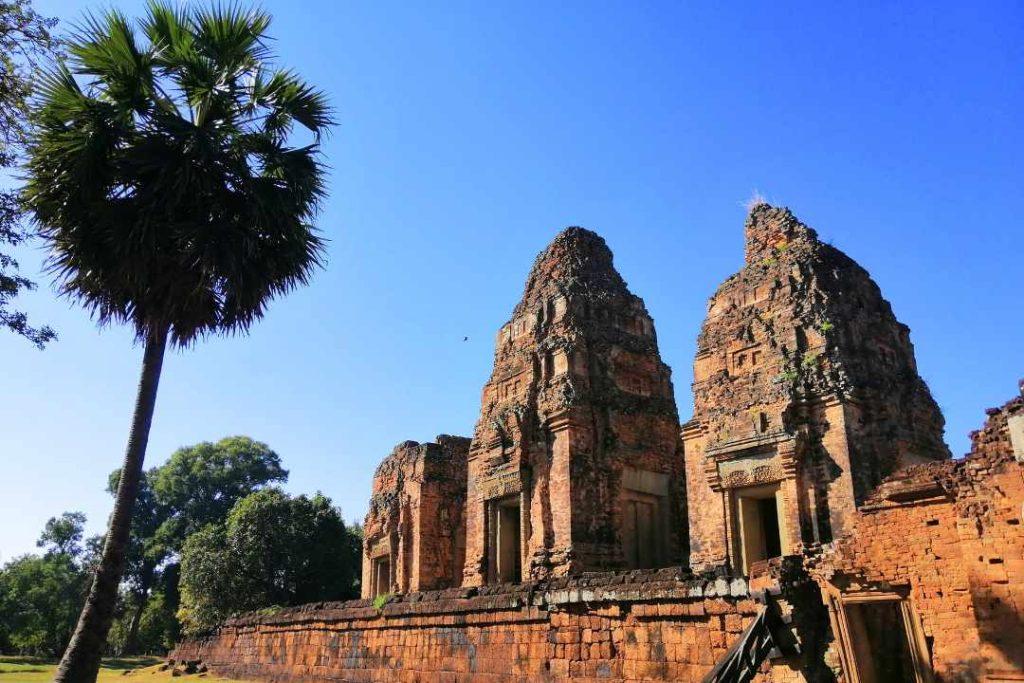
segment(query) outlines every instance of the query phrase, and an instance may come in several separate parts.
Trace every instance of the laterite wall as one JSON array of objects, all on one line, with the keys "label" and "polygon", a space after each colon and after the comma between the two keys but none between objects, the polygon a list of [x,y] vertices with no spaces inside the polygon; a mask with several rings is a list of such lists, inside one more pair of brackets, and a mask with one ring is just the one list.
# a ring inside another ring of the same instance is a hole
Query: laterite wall
[{"label": "laterite wall", "polygon": [[[673,569],[654,572],[591,575],[547,583],[542,592],[527,585],[440,591],[407,595],[378,611],[366,601],[304,606],[270,615],[248,617],[228,622],[211,636],[182,643],[170,656],[177,662],[202,661],[212,673],[230,677],[278,681],[400,681],[470,683],[509,681],[633,681],[645,680],[700,681],[759,610],[743,580],[699,580]],[[758,678],[764,681],[804,680],[793,668],[778,660],[773,671]]]}]

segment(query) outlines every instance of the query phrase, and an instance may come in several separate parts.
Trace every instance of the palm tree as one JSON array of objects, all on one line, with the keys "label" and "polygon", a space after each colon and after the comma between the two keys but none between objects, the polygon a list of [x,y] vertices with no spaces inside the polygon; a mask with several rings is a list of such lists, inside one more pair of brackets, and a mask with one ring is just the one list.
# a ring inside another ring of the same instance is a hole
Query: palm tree
[{"label": "palm tree", "polygon": [[[273,67],[267,37],[270,15],[229,5],[190,11],[154,0],[137,24],[115,11],[85,18],[67,43],[68,62],[46,76],[35,112],[35,131],[30,146],[26,200],[50,249],[49,264],[61,293],[83,304],[100,324],[128,323],[144,347],[141,377],[120,480],[99,567],[73,637],[55,677],[63,683],[94,682],[113,614],[166,345],[185,347],[210,334],[243,332],[263,315],[270,300],[305,282],[322,262],[325,246],[312,223],[324,193],[324,169],[319,156],[319,138],[333,123],[324,94],[302,81],[294,72]],[[306,144],[293,143],[296,123],[308,130]]]}]

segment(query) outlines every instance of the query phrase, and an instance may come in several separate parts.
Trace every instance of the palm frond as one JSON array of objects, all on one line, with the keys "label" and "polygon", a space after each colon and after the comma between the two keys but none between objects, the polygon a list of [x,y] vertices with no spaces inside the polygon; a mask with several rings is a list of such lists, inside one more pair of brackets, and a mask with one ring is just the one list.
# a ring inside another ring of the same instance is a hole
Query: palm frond
[{"label": "palm frond", "polygon": [[138,46],[134,31],[126,16],[115,10],[110,10],[101,15],[87,14],[84,20],[73,32],[68,46],[73,72],[94,77],[105,87],[101,90],[108,101],[119,104],[126,110],[137,111],[151,104],[149,97],[152,91],[152,55]]},{"label": "palm frond", "polygon": [[[87,15],[72,39],[70,69],[59,68],[42,78],[35,112],[36,132],[31,141],[25,197],[50,248],[48,266],[62,292],[86,306],[100,323],[127,322],[141,338],[155,325],[169,325],[174,344],[185,345],[209,334],[243,332],[264,314],[271,299],[305,283],[323,262],[325,245],[313,223],[325,191],[325,169],[319,151],[319,138],[334,121],[325,96],[288,70],[266,74],[268,14],[231,5],[200,11],[179,10],[161,0],[152,0],[136,34],[123,14]],[[295,122],[316,134],[315,144],[295,148],[289,136]]]},{"label": "palm frond", "polygon": [[293,72],[286,70],[280,70],[273,73],[267,81],[258,81],[254,88],[253,99],[260,105],[268,109],[265,126],[267,131],[274,134],[287,133],[289,123],[294,120],[318,136],[334,124],[333,115],[325,94],[304,82]]},{"label": "palm frond", "polygon": [[271,23],[270,15],[256,8],[243,9],[239,3],[217,4],[210,8],[196,9],[190,18],[194,29],[197,50],[230,72],[247,65],[257,64],[269,58],[270,53],[265,43],[265,34]]}]

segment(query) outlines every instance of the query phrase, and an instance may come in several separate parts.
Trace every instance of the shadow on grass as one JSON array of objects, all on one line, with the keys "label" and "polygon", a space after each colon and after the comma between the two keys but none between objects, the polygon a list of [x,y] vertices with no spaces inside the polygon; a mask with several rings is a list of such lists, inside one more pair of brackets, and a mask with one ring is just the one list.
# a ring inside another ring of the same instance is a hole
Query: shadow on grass
[{"label": "shadow on grass", "polygon": [[19,665],[30,664],[55,665],[57,660],[51,660],[46,658],[26,656],[4,655],[0,655],[0,664],[15,664]]},{"label": "shadow on grass", "polygon": [[102,667],[108,669],[120,670],[140,668],[152,666],[160,663],[165,660],[158,657],[152,656],[139,656],[139,657],[104,659],[102,663]]},{"label": "shadow on grass", "polygon": [[[22,668],[23,666],[34,665],[56,666],[59,662],[56,660],[38,657],[22,656],[0,655],[0,664],[22,665],[15,669],[5,669],[0,666],[0,673],[33,672],[42,672],[48,670],[44,668]],[[156,656],[139,656],[131,657],[103,659],[101,667],[105,669],[116,670],[127,670],[152,666],[161,663],[163,659]]]}]

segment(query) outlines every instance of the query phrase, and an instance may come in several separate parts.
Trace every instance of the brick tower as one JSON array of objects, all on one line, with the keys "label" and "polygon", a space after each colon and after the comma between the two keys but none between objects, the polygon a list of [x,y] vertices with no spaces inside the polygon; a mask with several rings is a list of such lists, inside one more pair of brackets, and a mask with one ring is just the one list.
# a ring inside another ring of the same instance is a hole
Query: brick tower
[{"label": "brick tower", "polygon": [[683,427],[690,513],[691,561],[697,568],[726,563],[744,572],[755,562],[794,551],[800,543],[826,542],[843,531],[846,518],[883,478],[901,466],[950,456],[943,439],[944,419],[917,370],[908,328],[899,322],[867,272],[839,250],[819,241],[815,232],[798,221],[789,210],[762,203],[752,208],[746,222],[745,266],[725,281],[710,299],[694,365],[694,415]]},{"label": "brick tower", "polygon": [[476,585],[537,579],[588,570],[683,564],[686,546],[684,473],[670,370],[660,359],[653,323],[641,299],[631,294],[612,262],[612,254],[601,237],[580,227],[564,230],[537,259],[529,275],[522,299],[497,335],[494,370],[482,393],[482,409],[469,452],[464,585]]},{"label": "brick tower", "polygon": [[459,585],[464,561],[465,533],[463,513],[465,503],[466,461],[470,440],[464,437],[439,435],[434,443],[401,442],[381,463],[374,474],[373,491],[364,525],[362,597],[369,598],[384,594],[447,588]]}]

